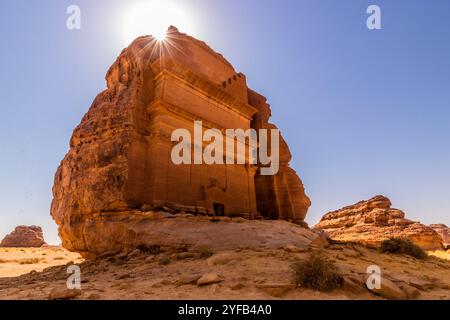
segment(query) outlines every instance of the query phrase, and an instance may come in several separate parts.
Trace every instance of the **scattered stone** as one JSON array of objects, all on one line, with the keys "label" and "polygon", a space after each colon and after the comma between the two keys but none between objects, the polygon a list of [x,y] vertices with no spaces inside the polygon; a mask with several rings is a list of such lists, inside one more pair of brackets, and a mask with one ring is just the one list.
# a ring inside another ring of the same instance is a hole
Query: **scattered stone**
[{"label": "scattered stone", "polygon": [[134,250],[130,253],[128,254],[128,258],[132,258],[140,256],[142,253],[143,252],[139,249],[136,249]]},{"label": "scattered stone", "polygon": [[407,300],[408,298],[407,294],[393,282],[385,278],[384,277],[381,281],[381,287],[380,289],[376,289],[370,290],[369,288],[370,291],[387,299],[396,300]]},{"label": "scattered stone", "polygon": [[210,284],[217,283],[221,282],[220,276],[215,273],[209,273],[202,276],[198,279],[197,284],[198,286],[202,286]]},{"label": "scattered stone", "polygon": [[162,265],[167,265],[171,263],[171,262],[170,258],[162,258],[159,260],[159,264]]},{"label": "scattered stone", "polygon": [[360,253],[352,249],[344,248],[342,252],[342,253],[345,257],[354,258],[358,258],[362,255]]},{"label": "scattered stone", "polygon": [[295,284],[285,283],[263,283],[265,284],[261,284],[257,285],[257,288],[274,297],[280,297],[282,296],[289,291],[295,289],[297,286]]},{"label": "scattered stone", "polygon": [[237,258],[233,255],[229,253],[219,253],[212,256],[206,260],[208,265],[211,266],[220,265],[224,265],[236,259]]},{"label": "scattered stone", "polygon": [[421,292],[415,287],[411,286],[406,283],[402,283],[400,286],[403,291],[407,294],[407,298],[410,299],[414,299],[418,298],[421,294]]},{"label": "scattered stone", "polygon": [[178,283],[183,285],[192,284],[196,284],[199,279],[200,279],[200,275],[186,274],[184,274],[179,278]]},{"label": "scattered stone", "polygon": [[246,287],[245,286],[243,283],[237,283],[233,285],[229,288],[234,291],[240,290]]},{"label": "scattered stone", "polygon": [[288,246],[284,247],[284,250],[291,253],[298,253],[306,251],[304,250],[306,249],[302,249],[294,245],[286,245]]},{"label": "scattered stone", "polygon": [[365,292],[367,292],[364,281],[354,276],[344,276],[343,279],[342,290],[357,295],[359,295]]},{"label": "scattered stone", "polygon": [[100,300],[101,298],[101,296],[99,294],[93,293],[91,294],[86,298],[89,300]]},{"label": "scattered stone", "polygon": [[72,299],[81,295],[81,290],[73,290],[65,288],[55,288],[50,291],[50,292],[48,296],[48,299],[53,300],[63,300]]},{"label": "scattered stone", "polygon": [[195,257],[195,253],[191,252],[183,252],[177,255],[177,259],[181,260],[186,259],[187,259]]},{"label": "scattered stone", "polygon": [[147,205],[143,205],[141,208],[142,211],[147,212],[151,211],[153,210],[153,206],[146,204]]},{"label": "scattered stone", "polygon": [[429,290],[434,288],[434,285],[432,281],[425,280],[421,279],[411,279],[413,280],[409,280],[409,285],[410,285],[420,290],[424,291]]}]

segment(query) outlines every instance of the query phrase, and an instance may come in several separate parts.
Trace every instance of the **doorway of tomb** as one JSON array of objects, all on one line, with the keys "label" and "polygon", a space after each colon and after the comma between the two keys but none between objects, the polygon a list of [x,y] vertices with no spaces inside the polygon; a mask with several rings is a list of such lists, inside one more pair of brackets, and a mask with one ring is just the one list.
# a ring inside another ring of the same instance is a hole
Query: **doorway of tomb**
[{"label": "doorway of tomb", "polygon": [[221,203],[214,203],[213,206],[214,212],[216,216],[224,216],[225,214],[225,209],[223,204]]}]

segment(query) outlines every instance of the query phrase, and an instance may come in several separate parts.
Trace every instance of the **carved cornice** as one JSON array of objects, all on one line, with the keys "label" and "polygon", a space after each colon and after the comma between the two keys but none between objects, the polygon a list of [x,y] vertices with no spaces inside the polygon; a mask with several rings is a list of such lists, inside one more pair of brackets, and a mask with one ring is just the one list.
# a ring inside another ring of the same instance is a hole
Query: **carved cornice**
[{"label": "carved cornice", "polygon": [[155,75],[155,83],[160,85],[163,82],[165,77],[169,77],[182,84],[199,94],[206,99],[214,102],[221,107],[238,114],[248,120],[251,120],[253,116],[258,110],[249,104],[241,102],[223,90],[219,85],[212,82],[206,78],[196,73],[190,69],[166,57],[162,57],[150,65]]}]

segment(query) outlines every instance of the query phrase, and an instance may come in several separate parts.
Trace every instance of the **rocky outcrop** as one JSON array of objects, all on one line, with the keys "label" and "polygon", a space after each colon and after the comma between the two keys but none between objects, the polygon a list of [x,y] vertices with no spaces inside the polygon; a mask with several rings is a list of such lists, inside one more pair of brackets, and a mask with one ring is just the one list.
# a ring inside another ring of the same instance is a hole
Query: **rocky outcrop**
[{"label": "rocky outcrop", "polygon": [[45,243],[42,228],[37,226],[17,226],[14,231],[6,236],[0,243],[0,247],[42,247]]},{"label": "rocky outcrop", "polygon": [[[147,241],[145,234],[151,235],[152,229],[143,229],[139,212],[154,210],[169,211],[176,208],[195,214],[274,218],[289,220],[302,225],[310,204],[301,180],[289,165],[291,154],[285,141],[281,137],[279,151],[269,146],[269,152],[280,152],[279,170],[274,176],[262,176],[261,171],[264,166],[249,162],[249,154],[244,152],[244,163],[224,164],[175,164],[171,158],[173,145],[172,134],[176,129],[186,130],[194,136],[193,122],[201,119],[204,129],[216,129],[220,132],[230,129],[276,129],[269,121],[270,109],[265,98],[247,87],[245,75],[236,72],[230,63],[204,43],[180,32],[172,26],[165,41],[160,43],[150,36],[137,38],[118,58],[106,75],[107,89],[96,97],[91,107],[74,131],[70,143],[70,149],[55,174],[51,214],[58,225],[64,248],[74,251],[96,254],[102,251]],[[178,236],[182,238],[183,230],[177,229]]]},{"label": "rocky outcrop", "polygon": [[391,208],[391,201],[387,198],[383,196],[377,196],[369,200],[358,202],[358,203],[324,215],[319,224],[314,227],[317,229],[322,229],[334,240],[346,242],[354,242],[378,246],[384,240],[395,237],[400,238],[407,238],[411,240],[416,244],[427,250],[442,249],[441,237],[431,228],[420,223],[406,219],[403,211],[397,209]]},{"label": "rocky outcrop", "polygon": [[450,249],[450,232],[448,227],[444,224],[433,224],[429,226],[436,231],[439,235],[441,237],[442,241],[443,244],[446,249]]}]

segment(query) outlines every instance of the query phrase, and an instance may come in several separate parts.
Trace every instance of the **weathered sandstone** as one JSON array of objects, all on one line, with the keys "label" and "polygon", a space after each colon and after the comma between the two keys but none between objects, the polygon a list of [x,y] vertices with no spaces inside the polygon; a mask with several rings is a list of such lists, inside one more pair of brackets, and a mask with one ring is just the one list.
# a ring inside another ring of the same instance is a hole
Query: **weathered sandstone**
[{"label": "weathered sandstone", "polygon": [[[74,131],[70,143],[70,149],[55,174],[51,214],[58,225],[64,248],[90,254],[147,242],[149,238],[157,242],[175,237],[184,242],[184,229],[169,221],[164,222],[167,234],[159,234],[163,238],[157,238],[159,225],[142,217],[139,212],[161,210],[169,214],[182,211],[188,214],[239,216],[250,218],[262,217],[287,220],[302,224],[310,204],[300,179],[289,165],[291,154],[285,141],[281,137],[279,172],[273,176],[260,176],[261,165],[250,165],[248,154],[245,155],[245,164],[208,165],[188,164],[175,165],[171,160],[171,135],[175,129],[183,128],[192,133],[194,120],[202,120],[204,129],[215,128],[221,130],[239,128],[244,129],[277,128],[268,122],[271,112],[265,98],[247,87],[245,75],[236,72],[230,63],[204,43],[184,34],[171,26],[166,42],[159,42],[149,36],[139,38],[123,51],[106,75],[107,89],[96,97],[91,107]],[[193,223],[191,228],[199,230],[205,226]]]},{"label": "weathered sandstone", "polygon": [[416,244],[427,250],[442,249],[442,241],[438,234],[431,228],[420,223],[406,219],[403,211],[397,209],[391,208],[391,201],[387,198],[383,196],[377,196],[369,200],[358,202],[358,203],[324,215],[319,224],[315,225],[315,229],[321,229],[327,232],[331,239],[339,241],[350,242],[357,242],[365,244],[378,246],[384,240],[395,237],[400,238],[407,238],[411,240]]},{"label": "weathered sandstone", "polygon": [[429,226],[434,229],[439,235],[442,239],[443,244],[446,249],[450,249],[450,232],[448,227],[444,224],[433,224]]},{"label": "weathered sandstone", "polygon": [[41,227],[35,226],[17,226],[14,231],[6,236],[0,243],[0,247],[40,247],[45,244],[43,233]]}]

